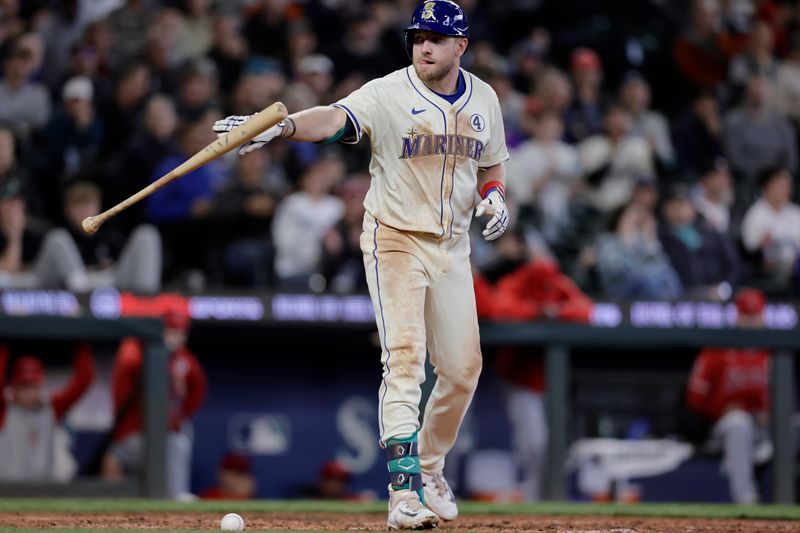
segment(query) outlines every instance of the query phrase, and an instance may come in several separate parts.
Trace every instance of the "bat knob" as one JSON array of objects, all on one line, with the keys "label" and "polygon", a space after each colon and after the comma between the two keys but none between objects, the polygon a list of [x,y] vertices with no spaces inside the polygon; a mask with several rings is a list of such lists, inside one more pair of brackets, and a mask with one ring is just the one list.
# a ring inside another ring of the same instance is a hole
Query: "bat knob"
[{"label": "bat knob", "polygon": [[85,218],[82,222],[82,227],[85,232],[90,235],[94,234],[99,228],[102,223],[98,216],[92,216]]}]

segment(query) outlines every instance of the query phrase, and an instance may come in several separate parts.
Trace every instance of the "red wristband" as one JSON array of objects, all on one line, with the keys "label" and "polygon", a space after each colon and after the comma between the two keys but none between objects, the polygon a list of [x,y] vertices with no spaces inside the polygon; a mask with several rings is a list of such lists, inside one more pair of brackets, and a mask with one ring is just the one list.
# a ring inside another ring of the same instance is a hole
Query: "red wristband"
[{"label": "red wristband", "polygon": [[489,193],[494,189],[498,190],[503,198],[505,198],[505,191],[504,186],[502,182],[498,180],[491,180],[483,185],[481,189],[481,198],[486,198]]}]

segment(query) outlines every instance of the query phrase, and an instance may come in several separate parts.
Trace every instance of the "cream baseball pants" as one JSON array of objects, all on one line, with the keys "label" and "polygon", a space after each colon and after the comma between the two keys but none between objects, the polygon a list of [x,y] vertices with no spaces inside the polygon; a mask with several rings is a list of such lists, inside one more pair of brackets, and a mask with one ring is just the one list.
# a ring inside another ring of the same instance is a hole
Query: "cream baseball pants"
[{"label": "cream baseball pants", "polygon": [[[382,446],[392,438],[407,438],[419,431],[419,454],[422,471],[431,473],[443,471],[445,457],[455,441],[460,425],[474,394],[482,366],[477,316],[470,261],[469,237],[466,233],[444,241],[428,234],[400,231],[384,225],[367,213],[364,220],[361,242],[367,278],[381,342],[383,371],[379,394],[379,432]],[[421,427],[419,420],[421,385],[425,379],[426,351],[430,356],[437,380],[427,403]]]}]

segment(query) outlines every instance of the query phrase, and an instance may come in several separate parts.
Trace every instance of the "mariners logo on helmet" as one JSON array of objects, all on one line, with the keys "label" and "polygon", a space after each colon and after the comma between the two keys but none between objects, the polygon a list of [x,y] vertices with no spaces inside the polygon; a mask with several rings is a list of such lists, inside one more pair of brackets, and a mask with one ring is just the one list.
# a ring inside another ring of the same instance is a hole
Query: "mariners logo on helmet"
[{"label": "mariners logo on helmet", "polygon": [[459,5],[450,0],[428,0],[418,5],[413,14],[410,25],[403,31],[408,54],[410,58],[413,45],[413,32],[417,30],[425,30],[448,36],[461,37],[469,37],[469,26],[467,16]]},{"label": "mariners logo on helmet", "polygon": [[433,21],[437,21],[434,12],[434,6],[435,2],[431,1],[425,3],[423,9],[421,17],[424,20]]}]

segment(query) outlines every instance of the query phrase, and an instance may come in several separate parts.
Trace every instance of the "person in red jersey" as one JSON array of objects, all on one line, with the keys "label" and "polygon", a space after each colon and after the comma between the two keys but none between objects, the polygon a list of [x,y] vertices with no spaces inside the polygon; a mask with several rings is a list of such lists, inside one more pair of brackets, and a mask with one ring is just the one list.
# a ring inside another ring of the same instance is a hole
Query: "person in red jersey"
[{"label": "person in red jersey", "polygon": [[[503,401],[511,428],[511,439],[515,458],[522,472],[520,488],[523,498],[527,501],[539,501],[542,496],[542,485],[546,463],[548,434],[544,397],[545,385],[544,359],[540,349],[531,347],[501,346],[496,349],[493,369],[503,382]],[[593,303],[561,270],[555,261],[544,258],[538,258],[521,265],[499,279],[494,287],[484,276],[474,275],[477,310],[480,318],[513,321],[555,320],[560,322],[589,323]]]},{"label": "person in red jersey", "polygon": [[[164,342],[170,353],[168,365],[170,384],[168,413],[169,427],[167,446],[167,464],[168,496],[175,499],[181,499],[189,495],[192,440],[191,419],[204,401],[207,390],[207,378],[196,357],[186,348],[190,319],[187,310],[169,310],[164,316]],[[143,348],[141,342],[134,338],[125,338],[119,347],[112,378],[112,388],[115,418],[112,434],[112,443],[103,460],[102,474],[105,479],[115,480],[123,478],[126,474],[137,473],[141,467],[143,440],[142,434],[143,420],[142,386]]]},{"label": "person in red jersey", "polygon": [[[770,354],[767,350],[754,348],[706,348],[698,355],[691,372],[687,393],[688,408],[714,423],[709,447],[723,451],[722,470],[728,476],[731,499],[738,503],[755,503],[759,500],[754,473],[754,465],[768,459],[771,454],[771,446],[766,433],[769,405],[768,395]],[[766,300],[762,291],[746,288],[737,293],[738,327],[749,328],[759,328],[763,326],[762,315]]]},{"label": "person in red jersey", "polygon": [[200,494],[201,499],[247,500],[255,497],[257,484],[253,472],[252,465],[248,457],[237,453],[229,452],[224,457],[220,464],[217,474],[218,484],[206,490]]},{"label": "person in red jersey", "polygon": [[63,470],[59,463],[61,458],[69,457],[65,442],[59,437],[59,426],[68,412],[80,399],[90,386],[94,376],[94,364],[90,347],[81,343],[76,350],[72,377],[66,385],[53,393],[48,393],[44,386],[45,372],[41,360],[33,356],[18,357],[14,362],[9,389],[6,395],[4,379],[10,352],[6,346],[0,346],[0,481],[66,481],[74,471],[74,467]]}]

